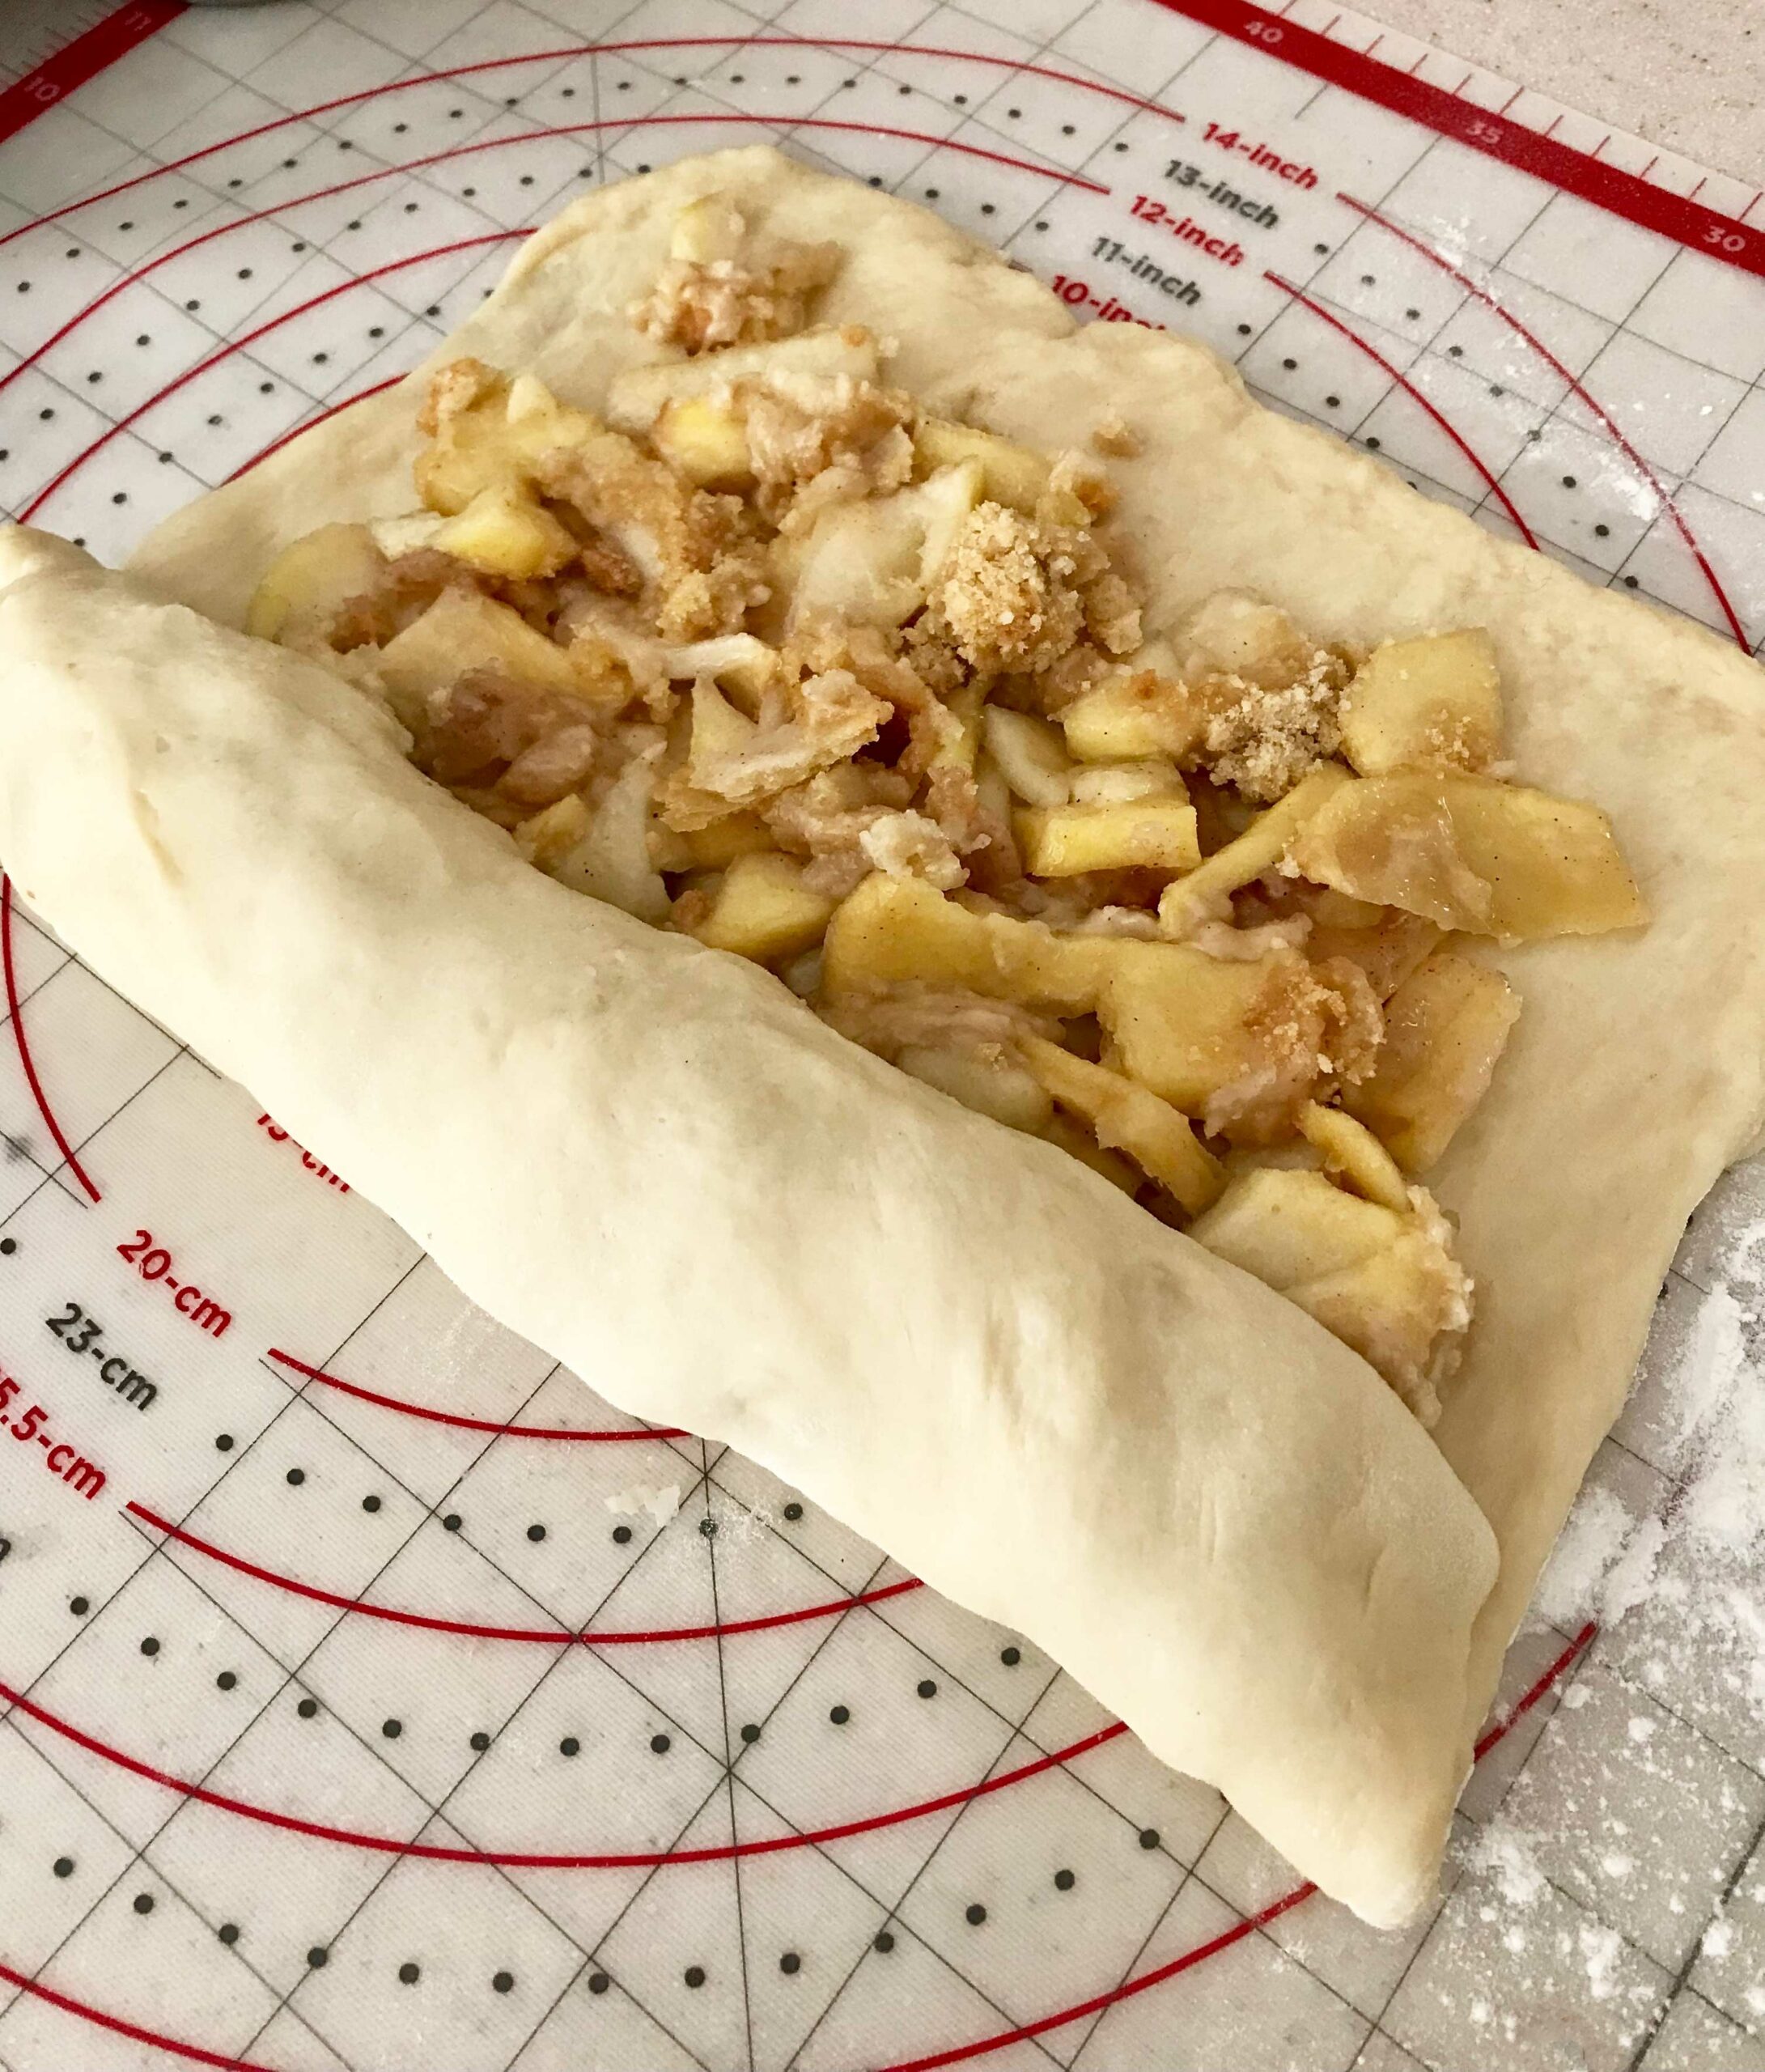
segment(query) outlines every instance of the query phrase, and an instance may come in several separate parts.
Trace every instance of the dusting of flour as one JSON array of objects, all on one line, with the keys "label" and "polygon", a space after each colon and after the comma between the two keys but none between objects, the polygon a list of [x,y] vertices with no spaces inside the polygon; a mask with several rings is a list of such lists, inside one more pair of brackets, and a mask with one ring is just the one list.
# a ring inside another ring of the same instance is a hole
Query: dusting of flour
[{"label": "dusting of flour", "polygon": [[1746,1701],[1765,1721],[1765,1370],[1754,1348],[1765,1347],[1765,1225],[1747,1231],[1737,1246],[1729,1274],[1701,1302],[1691,1334],[1668,1377],[1668,1439],[1660,1466],[1673,1480],[1670,1496],[1658,1515],[1635,1515],[1613,1489],[1595,1487],[1585,1492],[1559,1539],[1534,1599],[1535,1610],[1551,1624],[1572,1629],[1592,1619],[1610,1633],[1639,1609],[1670,1610],[1683,1655],[1714,1646],[1737,1664]]},{"label": "dusting of flour", "polygon": [[[1652,1942],[1669,1971],[1716,1966],[1714,1992],[1737,1971],[1756,1979],[1757,1926],[1739,1927],[1765,1898],[1765,1850],[1754,1849],[1759,1809],[1742,1771],[1702,1739],[1700,1722],[1728,1747],[1756,1747],[1765,1722],[1765,1221],[1734,1233],[1719,1279],[1690,1303],[1691,1325],[1665,1372],[1651,1373],[1632,1439],[1656,1473],[1636,1461],[1585,1490],[1559,1539],[1535,1594],[1534,1613],[1563,1633],[1597,1622],[1603,1634],[1597,1668],[1563,1690],[1552,1743],[1456,1853],[1472,1880],[1459,1921],[1460,1971],[1443,2000],[1512,2041],[1542,2039],[1541,2006],[1579,2007],[1623,2062],[1646,2048],[1668,2006],[1645,1952]],[[1728,2013],[1756,2029],[1765,2022],[1765,1986],[1742,1984],[1725,1989]]]},{"label": "dusting of flour", "polygon": [[648,1516],[658,1529],[667,1524],[679,1509],[682,1490],[678,1483],[634,1484],[609,1495],[604,1500],[606,1509],[615,1516],[626,1517]]}]

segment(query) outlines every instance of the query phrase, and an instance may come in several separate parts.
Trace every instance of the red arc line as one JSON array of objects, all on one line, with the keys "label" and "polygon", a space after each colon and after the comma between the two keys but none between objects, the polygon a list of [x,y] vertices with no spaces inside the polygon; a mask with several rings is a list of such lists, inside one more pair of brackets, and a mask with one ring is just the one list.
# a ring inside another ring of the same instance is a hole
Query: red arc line
[{"label": "red arc line", "polygon": [[0,964],[3,964],[5,996],[18,1057],[36,1109],[70,1171],[93,1204],[101,1200],[101,1193],[83,1166],[50,1106],[37,1072],[25,1031],[17,987],[13,942],[13,892],[11,879],[0,873]]},{"label": "red arc line", "polygon": [[[1081,2019],[1156,1987],[1244,1939],[1312,1896],[1317,1887],[1307,1881],[1208,1941],[1106,1993],[1029,2023],[962,2045],[878,2069],[880,2072],[927,2072],[977,2058]],[[1479,1760],[1538,1704],[1594,1637],[1597,1627],[1587,1624],[1506,1715],[1475,1743],[1474,1759]]]},{"label": "red arc line", "polygon": [[1208,1940],[1182,1953],[1178,1957],[1114,1989],[1037,2020],[986,2038],[883,2068],[879,2072],[927,2072],[985,2056],[1017,2042],[1027,2040],[1094,2014],[1164,1983],[1244,1940],[1311,1897],[1317,1888],[1308,1882]]},{"label": "red arc line", "polygon": [[91,1755],[196,1802],[264,1825],[381,1853],[504,1867],[565,1870],[653,1868],[787,1853],[896,1826],[984,1798],[1057,1768],[1126,1733],[1126,1726],[1116,1723],[1017,1768],[915,1804],[816,1829],[722,1845],[677,1850],[576,1854],[481,1849],[403,1840],[339,1828],[257,1805],[173,1776],[90,1736],[1,1681],[0,1699]]},{"label": "red arc line", "polygon": [[[1523,90],[1517,88],[1500,112],[1462,100],[1462,87],[1443,90],[1288,20],[1278,25],[1275,52],[1263,11],[1241,0],[1155,0],[1155,3],[1434,130],[1532,173],[1609,211],[1725,263],[1765,274],[1765,236],[1742,230],[1744,216],[1725,215],[1648,184],[1646,173],[1633,176],[1506,119],[1505,112]],[[56,209],[0,235],[0,244],[245,141],[392,91],[517,66],[644,49],[817,47],[934,56],[991,65],[1080,87],[1182,125],[1184,115],[1104,82],[986,53],[861,39],[775,36],[651,39],[526,53],[390,82],[279,117]]]},{"label": "red arc line", "polygon": [[[651,115],[538,129],[513,136],[480,140],[377,170],[276,203],[199,234],[130,270],[62,324],[0,378],[0,393],[126,290],[174,261],[238,230],[281,217],[311,203],[450,160],[525,143],[615,130],[622,132],[648,125],[726,123],[779,128],[782,125],[770,117],[733,113],[726,117]],[[790,126],[885,136],[925,144],[1051,179],[1099,194],[1108,195],[1109,188],[1084,177],[978,146],[889,125],[806,117]]]},{"label": "red arc line", "polygon": [[877,1603],[923,1587],[919,1578],[908,1578],[861,1593],[781,1612],[711,1624],[659,1629],[572,1630],[566,1628],[517,1628],[460,1621],[364,1602],[266,1569],[201,1538],[132,1500],[125,1509],[172,1539],[217,1562],[283,1591],[363,1616],[433,1631],[494,1641],[560,1646],[579,1645],[598,1647],[719,1638],[834,1617],[859,1607]]},{"label": "red arc line", "polygon": [[1589,1620],[1572,1638],[1563,1650],[1508,1712],[1474,1744],[1473,1761],[1479,1761],[1507,1736],[1518,1722],[1534,1709],[1596,1636],[1599,1628],[1596,1623]]},{"label": "red arc line", "polygon": [[[393,92],[520,65],[534,65],[586,56],[609,56],[643,50],[696,48],[796,48],[834,49],[946,58],[987,65],[1076,87],[1181,125],[1187,120],[1181,113],[1098,79],[983,52],[871,39],[764,36],[735,37],[703,36],[632,40],[614,43],[581,45],[484,61],[390,82],[307,108],[252,128],[44,214],[0,236],[0,248],[35,229],[193,164],[241,142]],[[803,126],[802,122],[781,117],[774,126]],[[612,126],[637,127],[635,121]]]},{"label": "red arc line", "polygon": [[[1198,1965],[1267,1926],[1310,1897],[1316,1887],[1303,1883],[1240,1923],[1163,1964],[1110,1990],[1025,2025],[944,2051],[880,2069],[882,2072],[936,2072],[939,2068],[975,2059],[1088,2017],[1139,1995]],[[72,1998],[2,1963],[0,1976],[21,1990],[100,2027],[150,2044],[189,2061],[222,2069],[220,2072],[275,2072],[260,2062],[231,2057],[137,2027],[110,2013]],[[1587,1624],[1500,1722],[1479,1741],[1475,1752],[1479,1760],[1538,1703],[1593,1639],[1597,1628]],[[1126,1731],[1119,1725],[1033,1767],[1046,1767]],[[1008,1781],[1003,1777],[958,1798],[976,1796]]]},{"label": "red arc line", "polygon": [[1498,479],[1478,453],[1428,397],[1373,345],[1331,312],[1279,275],[1266,270],[1264,277],[1347,340],[1381,369],[1445,434],[1486,484],[1530,547],[1537,551],[1539,543]]},{"label": "red arc line", "polygon": [[1488,291],[1432,245],[1348,193],[1339,192],[1338,198],[1364,219],[1398,239],[1462,285],[1477,300],[1492,311],[1562,380],[1597,419],[1614,443],[1648,484],[1691,553],[1722,610],[1733,635],[1745,652],[1752,652],[1746,632],[1711,563],[1671,493],[1624,433],[1620,425],[1548,346]]},{"label": "red arc line", "polygon": [[0,1978],[31,1996],[100,2028],[169,2053],[188,2061],[231,2072],[275,2072],[261,2061],[249,2061],[219,2053],[142,2027],[98,2007],[60,1992],[0,1961]]},{"label": "red arc line", "polygon": [[681,1428],[643,1427],[633,1429],[586,1429],[574,1428],[541,1428],[482,1419],[441,1410],[382,1394],[345,1380],[272,1347],[265,1357],[307,1378],[399,1413],[457,1428],[513,1437],[573,1442],[614,1442],[664,1440],[694,1436]]},{"label": "red arc line", "polygon": [[205,373],[270,332],[364,284],[435,258],[529,235],[527,229],[514,229],[485,234],[457,240],[394,261],[338,283],[241,335],[193,366],[115,422],[67,464],[40,490],[20,514],[20,522],[30,522],[54,492],[117,437],[149,411]]}]

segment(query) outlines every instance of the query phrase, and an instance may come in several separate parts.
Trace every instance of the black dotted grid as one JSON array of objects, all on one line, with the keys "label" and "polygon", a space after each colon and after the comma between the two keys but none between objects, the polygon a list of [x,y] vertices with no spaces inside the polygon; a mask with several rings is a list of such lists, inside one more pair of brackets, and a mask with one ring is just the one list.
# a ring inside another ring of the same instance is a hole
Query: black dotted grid
[{"label": "black dotted grid", "polygon": [[[513,1974],[500,1972],[491,1980],[492,1985],[499,1993],[513,1990],[515,1982]],[[327,1946],[315,1945],[313,1952],[309,1953],[309,1962],[315,1965],[323,1964],[329,1953]],[[383,1725],[382,1734],[395,1734],[400,1731],[400,1722],[390,1720]],[[597,1973],[596,1976],[605,1979],[605,1974]],[[304,1704],[300,1709],[306,1710],[308,1706]],[[310,1708],[316,1712],[316,1704]],[[605,1990],[605,1985],[597,1989]]]}]

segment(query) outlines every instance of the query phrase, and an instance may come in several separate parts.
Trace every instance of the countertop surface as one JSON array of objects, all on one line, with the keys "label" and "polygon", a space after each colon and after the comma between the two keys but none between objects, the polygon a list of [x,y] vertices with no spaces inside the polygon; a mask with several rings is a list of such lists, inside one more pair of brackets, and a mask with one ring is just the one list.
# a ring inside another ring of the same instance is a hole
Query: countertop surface
[{"label": "countertop surface", "polygon": [[1765,184],[1765,11],[1756,0],[1369,0],[1365,11],[1387,23],[1708,166]]},{"label": "countertop surface", "polygon": [[[1362,12],[1704,165],[1765,185],[1765,7],[1759,0],[1361,0]],[[67,0],[0,0],[9,49],[0,50],[0,80],[12,53],[52,47]],[[371,25],[375,0],[358,0],[349,12]],[[627,11],[617,0],[605,0],[609,25]],[[384,0],[405,15],[412,0]],[[579,6],[571,11],[577,19],[593,12]]]}]

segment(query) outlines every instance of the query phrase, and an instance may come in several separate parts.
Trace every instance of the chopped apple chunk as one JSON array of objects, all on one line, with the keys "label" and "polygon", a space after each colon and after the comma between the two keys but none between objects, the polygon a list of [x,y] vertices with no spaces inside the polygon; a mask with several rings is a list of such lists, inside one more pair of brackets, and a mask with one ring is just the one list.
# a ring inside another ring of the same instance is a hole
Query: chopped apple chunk
[{"label": "chopped apple chunk", "polygon": [[368,529],[380,551],[389,561],[429,546],[446,520],[439,513],[427,510],[420,510],[370,522]]},{"label": "chopped apple chunk", "polygon": [[681,206],[676,214],[670,232],[669,256],[672,259],[703,264],[734,261],[741,252],[747,227],[742,214],[723,193],[715,190]]},{"label": "chopped apple chunk", "polygon": [[1437,765],[1479,771],[1500,756],[1503,726],[1500,683],[1492,642],[1486,631],[1474,629],[1390,642],[1376,649],[1352,679],[1344,702],[1342,722],[1343,750],[1358,772],[1371,777],[1402,769]]},{"label": "chopped apple chunk", "polygon": [[923,475],[959,462],[976,461],[982,469],[982,496],[1033,516],[1048,484],[1050,465],[1045,456],[995,435],[940,418],[922,418],[914,438],[915,470]]},{"label": "chopped apple chunk", "polygon": [[1470,866],[1493,888],[1492,933],[1511,940],[1599,933],[1644,923],[1648,911],[1615,837],[1609,816],[1597,807],[1533,788],[1473,775],[1456,775],[1444,780],[1456,839]]},{"label": "chopped apple chunk", "polygon": [[938,742],[931,759],[931,771],[957,770],[974,775],[979,763],[988,709],[986,702],[986,686],[984,681],[965,684],[952,690],[942,702],[950,724]]},{"label": "chopped apple chunk", "polygon": [[1165,933],[1181,938],[1205,920],[1222,917],[1231,894],[1248,885],[1279,863],[1296,837],[1350,779],[1337,766],[1325,763],[1308,775],[1283,799],[1256,817],[1246,831],[1206,859],[1179,884],[1167,888],[1160,902],[1160,924]]},{"label": "chopped apple chunk", "polygon": [[480,490],[463,510],[437,527],[430,543],[435,548],[490,575],[520,580],[554,575],[578,556],[578,543],[565,527],[539,503],[507,483],[498,483]]},{"label": "chopped apple chunk", "polygon": [[1429,957],[1395,991],[1385,1005],[1385,1038],[1372,1076],[1344,1095],[1345,1106],[1380,1138],[1403,1171],[1415,1175],[1428,1172],[1444,1153],[1457,1131],[1482,1100],[1520,1012],[1519,999],[1500,973],[1448,949]]},{"label": "chopped apple chunk", "polygon": [[[1189,1115],[1199,1116],[1222,1089],[1275,1076],[1262,1034],[1287,981],[1305,968],[1299,959],[1224,960],[1214,958],[1186,945],[1105,941],[1109,969],[1097,1010],[1126,1073]],[[1316,1077],[1315,1042],[1310,1076]]]},{"label": "chopped apple chunk", "polygon": [[533,376],[523,375],[512,382],[479,363],[465,359],[441,369],[433,381],[425,415],[434,427],[433,439],[418,456],[414,475],[421,501],[431,509],[448,516],[462,512],[482,490],[494,486],[528,486],[541,456],[554,449],[580,445],[603,428],[591,414],[563,404]]},{"label": "chopped apple chunk", "polygon": [[1198,1140],[1187,1116],[1124,1076],[1077,1056],[1045,1038],[1023,1038],[1019,1047],[1030,1069],[1056,1102],[1087,1122],[1101,1147],[1125,1152],[1148,1175],[1165,1187],[1184,1210],[1195,1214],[1211,1206],[1224,1185],[1223,1169]]},{"label": "chopped apple chunk", "polygon": [[1064,804],[1070,796],[1073,764],[1059,729],[1046,720],[999,706],[987,706],[982,715],[982,737],[988,752],[1016,796],[1033,807],[1052,807]]},{"label": "chopped apple chunk", "polygon": [[836,902],[804,887],[800,861],[777,853],[754,852],[739,856],[728,865],[712,895],[710,911],[692,930],[699,940],[713,948],[732,952],[765,965],[800,954],[820,940]]},{"label": "chopped apple chunk", "polygon": [[1440,943],[1442,932],[1436,923],[1420,916],[1391,909],[1368,907],[1379,918],[1368,925],[1345,926],[1315,922],[1305,944],[1309,955],[1319,964],[1339,957],[1360,966],[1377,996],[1385,1002]]},{"label": "chopped apple chunk", "polygon": [[669,901],[665,884],[651,856],[651,805],[656,750],[636,755],[628,762],[594,809],[582,839],[545,866],[547,874],[564,885],[620,908],[642,920],[658,926],[668,917]]},{"label": "chopped apple chunk", "polygon": [[1368,1258],[1315,1280],[1292,1284],[1283,1292],[1330,1332],[1368,1360],[1425,1427],[1432,1427],[1440,1415],[1438,1383],[1457,1362],[1460,1341],[1470,1320],[1470,1284],[1439,1232],[1413,1218],[1391,1245]]},{"label": "chopped apple chunk", "polygon": [[756,814],[736,812],[700,829],[677,835],[683,857],[680,869],[724,869],[740,857],[772,851],[777,845],[770,831]]},{"label": "chopped apple chunk", "polygon": [[1291,860],[1306,877],[1353,895],[1423,915],[1440,926],[1513,940],[1602,932],[1645,921],[1648,912],[1605,814],[1595,807],[1477,775],[1445,772],[1398,774],[1359,780],[1339,790],[1291,847]]},{"label": "chopped apple chunk", "polygon": [[283,547],[263,575],[247,609],[245,631],[263,639],[286,640],[298,631],[322,636],[331,618],[350,598],[371,589],[386,568],[386,558],[367,525],[336,523],[325,525]]},{"label": "chopped apple chunk", "polygon": [[1033,1073],[1009,1058],[953,1044],[907,1045],[897,1053],[894,1062],[902,1069],[967,1106],[1011,1127],[1031,1134],[1041,1134],[1051,1119],[1052,1103],[1049,1093]]},{"label": "chopped apple chunk", "polygon": [[927,591],[948,554],[961,520],[980,499],[979,465],[971,461],[940,472],[923,483],[889,495],[836,504],[821,514],[806,538],[781,559],[792,579],[788,623],[792,631],[816,620],[836,620],[889,628],[898,626],[924,603]]},{"label": "chopped apple chunk", "polygon": [[1142,654],[1067,706],[1059,716],[1070,754],[1083,762],[1114,762],[1149,757],[1184,758],[1196,747],[1206,730],[1207,715],[1198,698],[1173,675],[1165,673]]},{"label": "chopped apple chunk", "polygon": [[1200,861],[1194,807],[1185,796],[1089,805],[1076,804],[1023,809],[1014,816],[1013,828],[1029,873],[1037,877],[1067,877],[1092,871],[1140,868],[1175,873],[1193,870]]},{"label": "chopped apple chunk", "polygon": [[1086,1013],[1093,1006],[1109,953],[1125,946],[1097,937],[1062,936],[1042,924],[1002,915],[972,912],[920,881],[877,873],[867,878],[842,902],[829,924],[824,949],[824,986],[833,996],[912,979],[957,988],[1058,1013]]},{"label": "chopped apple chunk", "polygon": [[1442,779],[1427,775],[1361,779],[1342,786],[1290,845],[1290,860],[1307,878],[1359,898],[1423,916],[1443,929],[1491,932],[1495,905],[1491,887],[1471,868],[1458,843]]},{"label": "chopped apple chunk", "polygon": [[783,677],[779,652],[747,633],[736,633],[672,647],[664,651],[663,660],[668,677],[677,681],[709,678],[731,696],[747,717],[756,718],[763,693]]},{"label": "chopped apple chunk", "polygon": [[1040,1132],[1043,1138],[1090,1168],[1117,1189],[1131,1195],[1138,1192],[1141,1177],[1134,1166],[1120,1154],[1101,1146],[1089,1133],[1063,1113],[1054,1112]]},{"label": "chopped apple chunk", "polygon": [[626,370],[615,376],[607,391],[606,421],[617,430],[634,434],[649,431],[669,405],[694,399],[716,397],[738,382],[787,383],[804,376],[875,382],[879,372],[879,355],[873,338],[859,327],[814,329],[775,341],[734,346]]},{"label": "chopped apple chunk", "polygon": [[587,836],[591,819],[586,801],[577,793],[569,794],[515,826],[513,838],[528,861],[547,873]]},{"label": "chopped apple chunk", "polygon": [[380,652],[378,669],[395,710],[407,725],[419,732],[427,715],[427,699],[474,669],[488,669],[549,690],[573,695],[578,678],[566,651],[537,631],[510,607],[473,592],[449,588]]},{"label": "chopped apple chunk", "polygon": [[1470,1284],[1451,1255],[1446,1225],[1428,1195],[1416,1189],[1403,1213],[1348,1194],[1316,1172],[1265,1166],[1235,1176],[1216,1204],[1190,1225],[1190,1237],[1287,1296],[1368,1360],[1424,1424],[1432,1424],[1440,1413],[1436,1381],[1469,1322]]},{"label": "chopped apple chunk", "polygon": [[1408,1208],[1408,1194],[1403,1177],[1388,1149],[1364,1123],[1341,1109],[1309,1102],[1298,1116],[1302,1136],[1321,1154],[1325,1170],[1363,1197],[1401,1214]]},{"label": "chopped apple chunk", "polygon": [[753,473],[745,424],[736,411],[712,396],[694,395],[674,399],[664,406],[652,430],[652,441],[662,456],[698,486],[722,490],[738,489],[753,480]]},{"label": "chopped apple chunk", "polygon": [[1156,797],[1187,798],[1186,785],[1171,758],[1154,757],[1116,762],[1075,766],[1068,779],[1071,800],[1077,804],[1118,804]]},{"label": "chopped apple chunk", "polygon": [[1279,1290],[1351,1268],[1390,1246],[1403,1231],[1402,1214],[1346,1192],[1317,1171],[1260,1166],[1236,1175],[1217,1202],[1190,1228],[1194,1240]]}]

